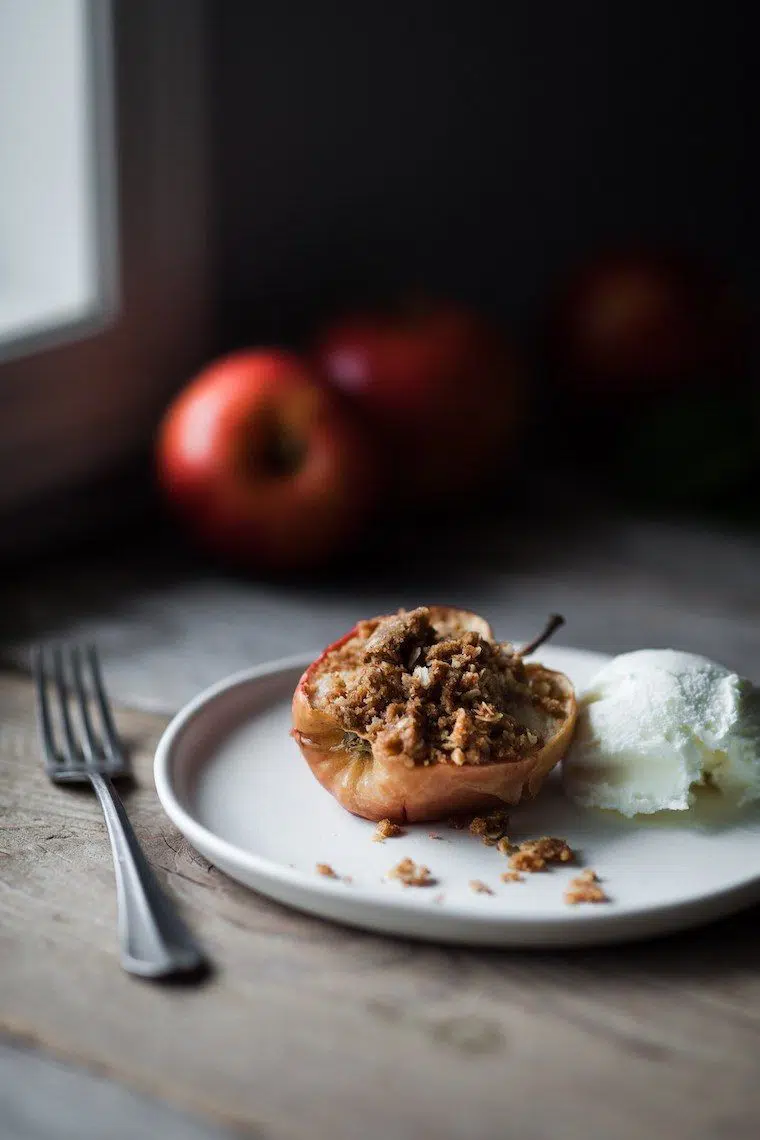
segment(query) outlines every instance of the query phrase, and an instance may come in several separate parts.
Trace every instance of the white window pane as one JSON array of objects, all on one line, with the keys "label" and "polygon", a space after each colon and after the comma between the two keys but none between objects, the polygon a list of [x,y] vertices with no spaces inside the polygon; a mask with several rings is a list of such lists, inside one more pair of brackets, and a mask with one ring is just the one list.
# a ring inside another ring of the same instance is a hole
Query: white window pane
[{"label": "white window pane", "polygon": [[104,161],[111,154],[100,125],[108,124],[109,92],[97,80],[98,55],[108,48],[103,35],[108,3],[93,5],[86,0],[0,0],[0,349],[11,340],[102,316],[109,302],[113,241],[105,239],[103,223],[113,218],[113,209],[104,212],[113,184]]}]

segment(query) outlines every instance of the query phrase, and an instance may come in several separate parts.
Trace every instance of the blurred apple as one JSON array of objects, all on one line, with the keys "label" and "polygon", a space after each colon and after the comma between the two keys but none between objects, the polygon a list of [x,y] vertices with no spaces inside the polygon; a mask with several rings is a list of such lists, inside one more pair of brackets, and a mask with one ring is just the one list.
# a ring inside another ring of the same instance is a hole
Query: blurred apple
[{"label": "blurred apple", "polygon": [[297,569],[325,561],[354,535],[370,507],[375,489],[374,468],[369,444],[341,399],[294,354],[274,350],[239,352],[209,365],[176,399],[166,413],[157,442],[158,474],[169,501],[194,535],[212,552],[254,569]]},{"label": "blurred apple", "polygon": [[403,488],[429,501],[447,501],[476,487],[494,470],[507,471],[521,425],[522,379],[514,352],[499,331],[477,312],[450,301],[423,300],[403,307],[350,314],[326,328],[315,346],[315,361],[330,381],[352,397],[381,439]]},{"label": "blurred apple", "polygon": [[728,371],[735,371],[742,353],[742,324],[736,299],[722,279],[707,266],[680,252],[610,252],[591,261],[571,278],[559,297],[550,321],[549,346],[555,378],[560,386],[607,400],[678,391],[695,384],[705,386],[723,381]]}]

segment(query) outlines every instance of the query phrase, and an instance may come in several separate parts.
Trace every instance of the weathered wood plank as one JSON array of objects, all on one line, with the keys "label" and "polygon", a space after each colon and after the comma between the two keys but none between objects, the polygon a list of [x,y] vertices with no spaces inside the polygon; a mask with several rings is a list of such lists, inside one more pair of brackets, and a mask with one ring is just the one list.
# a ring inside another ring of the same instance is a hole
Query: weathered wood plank
[{"label": "weathered wood plank", "polygon": [[702,1140],[723,1133],[754,1140],[760,1120],[760,912],[754,911],[695,934],[634,947],[568,954],[490,953],[416,945],[353,932],[284,910],[229,881],[190,849],[162,814],[151,785],[150,758],[164,719],[146,713],[122,712],[119,725],[135,747],[137,783],[127,807],[152,862],[181,902],[217,964],[217,973],[202,989],[163,988],[138,982],[119,971],[115,951],[113,874],[99,810],[91,795],[52,788],[41,773],[34,734],[31,685],[21,677],[0,677],[0,749],[2,1025],[7,1029],[163,1098],[234,1125],[260,1126],[265,1135],[331,1136],[335,1140],[396,1136],[566,1138],[602,1135],[626,1140],[646,1133]]},{"label": "weathered wood plank", "polygon": [[760,601],[757,588],[760,535],[722,533],[690,525],[639,523],[595,514],[586,495],[575,510],[528,524],[490,526],[452,540],[447,531],[402,537],[400,556],[391,566],[361,563],[354,576],[284,583],[221,575],[167,546],[157,549],[154,534],[146,547],[39,565],[4,587],[0,614],[0,649],[5,659],[27,660],[29,642],[55,635],[98,643],[111,691],[128,706],[171,712],[225,674],[277,657],[320,649],[364,616],[437,600],[476,609],[488,617],[499,636],[520,641],[535,634],[551,611],[564,613],[568,623],[557,642],[612,653],[643,647],[670,646],[705,654],[760,682]]}]

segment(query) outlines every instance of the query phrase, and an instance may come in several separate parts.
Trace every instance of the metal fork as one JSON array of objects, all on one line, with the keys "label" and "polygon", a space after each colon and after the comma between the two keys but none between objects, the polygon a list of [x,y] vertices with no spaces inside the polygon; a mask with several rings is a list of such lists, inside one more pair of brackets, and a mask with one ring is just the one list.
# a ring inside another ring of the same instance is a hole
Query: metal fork
[{"label": "metal fork", "polygon": [[[126,971],[150,979],[197,971],[205,965],[203,954],[173,904],[163,892],[140,847],[111,778],[129,775],[129,764],[115,727],[95,647],[38,647],[32,655],[36,686],[39,738],[48,776],[57,784],[90,782],[100,801],[112,849],[116,879],[121,963]],[[95,730],[84,675],[88,675],[101,732]],[[77,718],[69,711],[68,694],[73,686]],[[58,708],[58,733],[54,726],[53,709]]]}]

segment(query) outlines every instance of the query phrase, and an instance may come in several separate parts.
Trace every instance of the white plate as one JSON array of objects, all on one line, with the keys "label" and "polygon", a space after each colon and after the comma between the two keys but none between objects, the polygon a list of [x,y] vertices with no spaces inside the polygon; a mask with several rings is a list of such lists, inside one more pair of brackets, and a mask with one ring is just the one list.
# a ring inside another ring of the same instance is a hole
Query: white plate
[{"label": "white plate", "polygon": [[[506,858],[468,833],[455,831],[445,825],[413,825],[403,837],[372,843],[373,824],[349,815],[316,783],[290,736],[290,696],[307,661],[290,659],[238,673],[202,693],[174,718],[159,743],[155,763],[156,788],[166,813],[195,848],[231,877],[285,904],[357,927],[415,938],[497,946],[561,946],[612,942],[678,930],[732,912],[760,897],[760,813],[729,814],[717,794],[704,796],[693,812],[627,820],[612,813],[577,808],[564,798],[558,776],[551,777],[538,799],[513,811],[509,835],[516,839],[549,835],[564,836],[579,853],[582,864],[597,870],[612,901],[568,907],[562,896],[574,869],[562,867],[509,884],[500,881]],[[606,657],[581,651],[544,647],[541,662],[568,673],[580,691]],[[439,883],[433,888],[407,888],[383,877],[398,860],[407,855],[427,865]],[[328,880],[315,872],[317,862],[327,863],[352,882]],[[477,878],[488,884],[495,894],[474,894],[468,883]]]}]

